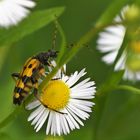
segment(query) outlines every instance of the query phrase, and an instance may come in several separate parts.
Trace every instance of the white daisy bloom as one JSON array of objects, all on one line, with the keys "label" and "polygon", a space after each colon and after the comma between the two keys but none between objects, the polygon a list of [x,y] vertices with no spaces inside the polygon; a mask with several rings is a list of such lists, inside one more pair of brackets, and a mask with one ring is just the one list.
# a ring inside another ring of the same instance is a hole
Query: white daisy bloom
[{"label": "white daisy bloom", "polygon": [[33,8],[35,6],[35,2],[34,2],[31,0],[0,0],[0,26],[3,27],[8,28],[10,26],[15,25],[28,15],[29,11],[29,8]]},{"label": "white daisy bloom", "polygon": [[[50,134],[55,136],[56,135],[68,134],[72,130],[76,128],[79,129],[81,124],[83,127],[84,123],[81,121],[89,118],[89,113],[92,112],[92,107],[94,103],[88,100],[94,98],[95,92],[95,85],[94,81],[90,81],[90,78],[86,78],[86,79],[78,83],[79,79],[85,75],[86,74],[85,69],[81,70],[80,72],[76,71],[75,73],[70,76],[66,76],[65,71],[66,67],[64,67],[63,70],[59,70],[55,77],[53,77],[58,79],[56,80],[52,80],[49,82],[47,87],[41,95],[40,98],[42,102],[44,105],[41,104],[40,101],[36,100],[29,104],[26,108],[29,110],[35,109],[34,110],[30,115],[28,119],[28,121],[32,121],[31,125],[35,125],[34,129],[35,129],[37,133],[41,128],[45,122],[47,122],[46,129],[46,135]],[[48,108],[44,107],[45,104]],[[50,70],[51,72],[51,67]]]},{"label": "white daisy bloom", "polygon": [[[122,25],[112,25],[114,26],[110,26],[104,29],[104,31],[99,33],[99,37],[97,41],[97,49],[101,52],[106,54],[102,57],[102,59],[103,61],[108,64],[113,64],[115,60],[123,42],[126,31],[126,27]],[[125,73],[124,74],[123,79],[127,80],[140,80],[140,71],[135,71],[135,72],[131,70],[131,69],[127,67],[126,63],[127,55],[127,51],[125,50],[122,54],[117,63],[116,62],[115,70],[120,70],[125,69]],[[116,22],[121,22],[125,17],[124,18],[124,14],[129,8],[129,6],[125,6],[122,10],[120,15],[117,15],[114,20]]]}]

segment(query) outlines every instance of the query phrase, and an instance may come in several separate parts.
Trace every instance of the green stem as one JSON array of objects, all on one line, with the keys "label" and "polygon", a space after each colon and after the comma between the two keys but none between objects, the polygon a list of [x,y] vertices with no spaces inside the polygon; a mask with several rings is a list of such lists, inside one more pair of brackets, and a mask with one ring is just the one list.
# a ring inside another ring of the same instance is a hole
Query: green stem
[{"label": "green stem", "polygon": [[21,111],[21,107],[17,107],[14,111],[5,118],[0,124],[0,129],[1,129],[7,125],[7,123],[8,125],[10,121],[11,123],[11,120],[15,119],[20,111]]},{"label": "green stem", "polygon": [[62,40],[61,43],[62,41],[59,53],[57,60],[57,64],[59,64],[60,61],[65,52],[66,46],[66,38],[63,30],[60,24],[58,24],[60,23],[56,21],[56,23],[58,27],[59,32],[61,36]]},{"label": "green stem", "polygon": [[120,85],[115,88],[117,89],[130,91],[137,94],[140,94],[140,89],[130,86],[126,85]]}]

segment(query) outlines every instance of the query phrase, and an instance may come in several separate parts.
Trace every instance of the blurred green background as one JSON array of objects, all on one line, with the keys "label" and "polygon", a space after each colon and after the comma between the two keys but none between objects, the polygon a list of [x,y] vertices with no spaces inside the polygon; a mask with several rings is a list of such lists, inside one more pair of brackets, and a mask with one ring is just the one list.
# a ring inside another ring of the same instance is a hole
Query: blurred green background
[{"label": "blurred green background", "polygon": [[[68,135],[63,137],[66,140],[74,140],[78,139],[83,140],[140,140],[140,96],[128,92],[120,91],[116,91],[108,94],[98,99],[97,100],[97,104],[101,104],[94,109],[89,120],[85,121],[85,126],[78,130],[74,130]],[[8,47],[7,46],[0,48],[0,54],[1,52],[0,61],[0,116],[0,122],[16,107],[12,103],[13,90],[15,83],[11,77],[11,73],[19,71],[22,67],[26,59],[31,56],[41,51],[45,51],[51,48],[52,44],[53,34],[55,26],[52,23],[47,26],[26,37],[19,42],[13,44],[12,46]],[[63,28],[68,42],[66,43],[70,44],[74,43],[85,33],[92,27],[95,22],[113,0],[74,0],[36,0],[37,4],[36,8],[33,11],[50,8],[56,6],[65,6],[66,10],[59,19],[59,21]],[[74,72],[76,70],[80,70],[86,67],[86,71],[89,73],[86,75],[96,82],[97,89],[104,81],[108,74],[109,70],[109,66],[106,66],[101,60],[101,54],[95,49],[96,43],[96,37],[88,45],[88,47],[85,46],[67,65],[67,72],[70,73]],[[5,127],[0,131],[0,140],[25,140],[25,136],[27,140],[45,140],[45,126],[37,134],[33,129],[33,128],[27,120],[29,112],[23,110],[18,116],[15,120]],[[56,49],[59,48],[60,41],[60,37],[58,34],[57,45]],[[133,84],[135,83],[128,82],[127,83]],[[97,113],[98,109],[101,110]]]}]

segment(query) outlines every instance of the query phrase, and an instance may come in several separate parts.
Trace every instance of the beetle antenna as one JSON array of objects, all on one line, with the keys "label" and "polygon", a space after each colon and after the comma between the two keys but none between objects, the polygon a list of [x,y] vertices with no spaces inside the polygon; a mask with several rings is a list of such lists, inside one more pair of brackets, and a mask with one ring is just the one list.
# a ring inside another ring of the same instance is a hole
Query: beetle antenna
[{"label": "beetle antenna", "polygon": [[[52,47],[53,51],[56,47],[56,40],[58,29],[57,21],[56,18],[54,22],[55,26],[54,33],[53,34]],[[55,17],[57,18],[56,15]]]}]

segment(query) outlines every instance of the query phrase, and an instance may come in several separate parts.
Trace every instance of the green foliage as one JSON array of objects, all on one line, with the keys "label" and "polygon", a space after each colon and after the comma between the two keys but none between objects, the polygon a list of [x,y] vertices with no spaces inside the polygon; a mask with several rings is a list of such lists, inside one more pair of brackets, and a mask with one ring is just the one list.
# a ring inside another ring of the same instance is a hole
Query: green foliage
[{"label": "green foliage", "polygon": [[12,45],[11,44],[18,41],[24,37],[47,25],[51,22],[53,21],[63,13],[64,9],[64,7],[55,7],[57,8],[53,8],[45,10],[38,11],[34,12],[17,26],[15,27],[13,27],[9,30],[3,29],[0,30],[0,46],[8,45]]},{"label": "green foliage", "polygon": [[[112,24],[112,20],[119,12],[122,7],[130,2],[130,0],[119,0],[111,1],[107,0],[103,1],[89,1],[83,1],[67,2],[66,6],[69,13],[70,8],[73,16],[69,16],[68,13],[65,13],[62,21],[60,20],[66,29],[67,25],[68,27],[65,34],[59,22],[57,23],[61,39],[61,43],[59,51],[59,55],[57,61],[57,66],[53,70],[41,84],[40,87],[40,91],[44,88],[47,82],[55,75],[59,68],[61,68],[63,64],[70,62],[68,71],[80,69],[86,66],[90,73],[91,77],[94,77],[97,82],[97,91],[95,101],[96,105],[93,109],[93,113],[90,118],[80,130],[76,130],[63,138],[67,140],[75,139],[86,140],[139,140],[140,138],[139,130],[140,122],[140,90],[136,88],[138,83],[128,82],[121,80],[125,70],[114,72],[113,70],[114,66],[125,48],[124,48],[129,40],[126,36],[114,64],[111,69],[100,63],[99,55],[94,48],[95,44],[95,40],[92,39],[96,37],[98,32],[108,25]],[[6,84],[3,79],[0,82],[2,94],[0,94],[0,104],[2,108],[0,112],[1,116],[0,131],[0,139],[25,139],[24,135],[26,135],[28,140],[36,140],[40,139],[44,140],[48,139],[45,134],[46,125],[40,132],[36,133],[27,121],[28,113],[22,108],[16,108],[12,114],[11,109],[15,108],[11,104],[12,96],[12,90],[10,90],[14,85],[8,76],[13,70],[18,69],[19,65],[22,66],[20,61],[14,64],[12,58],[13,60],[14,54],[17,58],[16,62],[21,59],[25,62],[24,57],[27,53],[32,54],[36,48],[36,50],[47,50],[46,45],[50,46],[50,44],[45,44],[41,41],[47,42],[46,39],[53,31],[49,32],[49,26],[45,27],[47,25],[52,22],[63,13],[65,7],[58,7],[45,10],[35,11],[17,26],[13,27],[8,30],[2,29],[0,31],[0,54],[0,63],[1,77],[6,80]],[[72,39],[80,38],[72,47],[66,48],[67,44],[65,35],[68,31],[68,38]],[[89,28],[89,23],[88,18],[93,17],[96,21],[93,27],[83,35],[80,35],[85,32],[84,28]],[[99,8],[102,14],[93,16],[95,12],[96,13],[96,5],[100,5]],[[52,5],[52,1],[49,1],[48,7],[44,5],[40,5],[40,8],[47,8]],[[10,45],[14,43],[14,52],[11,56],[11,49]],[[84,10],[85,17],[82,16],[83,8],[87,4],[88,9]],[[92,48],[88,49],[84,46],[90,42],[92,42],[90,45]],[[24,37],[32,33],[32,35],[25,39],[21,40]],[[38,2],[45,4],[46,0]],[[59,2],[54,0],[56,5],[58,6]],[[22,44],[26,44],[27,46],[21,48]],[[77,3],[79,7],[74,7]],[[102,5],[104,5],[104,10],[102,9]],[[39,42],[39,48],[36,42]],[[95,52],[90,52],[90,49],[91,49]],[[75,34],[79,31],[79,35]],[[63,4],[66,2],[62,0]],[[40,38],[37,35],[39,34]]]}]

